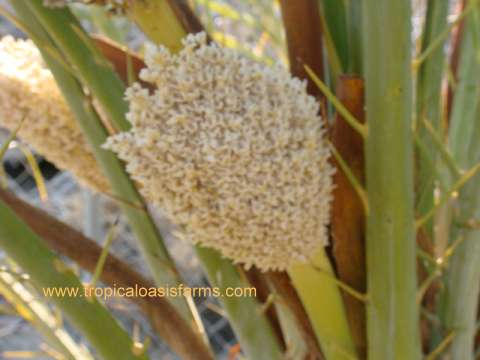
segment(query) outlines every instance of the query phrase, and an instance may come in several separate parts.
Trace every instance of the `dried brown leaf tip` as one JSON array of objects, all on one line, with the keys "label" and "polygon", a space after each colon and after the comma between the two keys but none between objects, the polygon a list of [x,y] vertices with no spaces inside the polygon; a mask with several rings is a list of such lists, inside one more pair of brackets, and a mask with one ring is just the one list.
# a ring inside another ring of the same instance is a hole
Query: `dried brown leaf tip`
[{"label": "dried brown leaf tip", "polygon": [[196,243],[217,249],[225,256],[248,267],[254,265],[263,270],[284,270],[293,263],[307,261],[317,247],[327,244],[326,225],[329,221],[333,169],[328,160],[329,154],[321,119],[318,115],[319,103],[306,93],[306,83],[293,77],[281,66],[267,67],[244,57],[232,50],[208,44],[204,32],[186,37],[183,50],[177,54],[172,54],[164,47],[149,46],[146,51],[146,68],[141,71],[140,78],[154,85],[156,90],[152,92],[137,83],[129,88],[126,95],[130,105],[128,116],[132,130],[109,137],[106,147],[116,152],[127,164],[127,170],[140,185],[142,193],[151,202],[161,207],[182,230],[185,237]]},{"label": "dried brown leaf tip", "polygon": [[18,136],[32,146],[40,153],[62,170],[68,170],[83,183],[99,191],[107,191],[108,185],[96,163],[95,159],[85,139],[59,89],[52,74],[45,66],[39,51],[30,40],[16,40],[10,36],[0,39],[0,125],[12,131],[17,128],[23,119],[25,119]]}]

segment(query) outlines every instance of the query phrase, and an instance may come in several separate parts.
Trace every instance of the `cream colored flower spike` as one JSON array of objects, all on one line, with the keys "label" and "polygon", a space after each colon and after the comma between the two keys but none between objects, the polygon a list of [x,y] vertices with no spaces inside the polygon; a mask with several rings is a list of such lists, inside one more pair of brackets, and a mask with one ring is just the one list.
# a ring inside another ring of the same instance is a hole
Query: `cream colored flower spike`
[{"label": "cream colored flower spike", "polygon": [[32,146],[60,169],[71,171],[80,181],[100,191],[105,191],[109,188],[81,131],[67,105],[51,73],[45,66],[38,50],[30,40],[16,40],[10,36],[0,39],[0,125],[14,131],[25,116],[25,120],[19,132],[19,137]]},{"label": "cream colored flower spike", "polygon": [[147,68],[142,70],[140,78],[155,85],[158,89],[153,93],[137,84],[128,89],[127,98],[131,106],[127,117],[133,126],[131,131],[110,137],[105,147],[116,152],[127,164],[127,168],[132,177],[142,185],[142,193],[148,200],[162,208],[174,223],[180,226],[186,237],[199,244],[217,249],[225,256],[248,267],[254,265],[263,270],[284,270],[293,263],[307,261],[317,247],[327,244],[326,226],[329,221],[333,170],[328,161],[329,155],[321,120],[318,115],[319,106],[315,99],[306,93],[306,84],[292,77],[280,66],[269,68],[245,58],[231,50],[207,44],[205,33],[188,36],[184,41],[185,48],[177,55],[172,55],[165,48],[150,46],[146,52]]}]

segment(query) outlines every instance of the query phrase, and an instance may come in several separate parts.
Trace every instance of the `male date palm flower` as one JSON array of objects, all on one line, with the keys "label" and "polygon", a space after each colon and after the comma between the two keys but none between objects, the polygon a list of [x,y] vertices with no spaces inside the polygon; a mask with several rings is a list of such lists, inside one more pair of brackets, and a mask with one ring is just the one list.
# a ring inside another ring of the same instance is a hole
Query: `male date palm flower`
[{"label": "male date palm flower", "polygon": [[70,171],[82,182],[100,191],[106,191],[108,186],[83,135],[67,105],[50,71],[45,67],[39,51],[30,40],[16,40],[9,35],[0,40],[0,125],[12,131],[24,120],[19,132],[18,136],[32,146],[47,159],[61,169]]},{"label": "male date palm flower", "polygon": [[285,269],[294,262],[307,261],[317,248],[327,243],[326,226],[329,220],[333,169],[329,162],[329,153],[321,120],[318,114],[319,106],[315,99],[306,93],[306,83],[292,77],[280,66],[269,68],[243,57],[231,50],[208,44],[204,33],[188,36],[184,41],[184,49],[174,56],[164,47],[149,46],[146,51],[147,68],[141,70],[140,79],[153,84],[157,90],[151,91],[136,83],[126,91],[130,106],[128,118],[132,125],[131,131],[117,134],[109,138],[105,147],[112,150],[127,163],[127,170],[140,185],[142,193],[148,200],[162,208],[173,222],[179,226],[185,236],[196,243],[219,250],[225,256],[248,267],[254,265],[263,270],[276,270]]}]

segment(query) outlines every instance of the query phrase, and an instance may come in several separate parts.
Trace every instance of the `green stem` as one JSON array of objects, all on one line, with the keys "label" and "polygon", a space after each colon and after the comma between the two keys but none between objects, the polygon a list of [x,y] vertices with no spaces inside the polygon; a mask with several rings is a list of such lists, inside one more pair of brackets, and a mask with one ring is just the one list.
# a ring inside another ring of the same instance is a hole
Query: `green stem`
[{"label": "green stem", "polygon": [[[477,174],[459,193],[458,203],[459,207],[451,232],[451,239],[464,235],[464,240],[455,250],[452,255],[446,276],[446,285],[441,300],[441,314],[446,328],[456,333],[449,350],[451,359],[456,360],[473,360],[476,329],[476,318],[480,287],[480,229],[460,227],[456,224],[469,223],[480,216],[480,174]],[[480,112],[480,86],[478,79],[480,75],[479,42],[480,21],[478,9],[466,19],[459,69],[459,81],[455,95],[451,121],[451,127],[449,139],[453,157],[461,167],[474,166],[480,162],[480,123],[478,119]]]},{"label": "green stem", "polygon": [[[52,253],[42,240],[31,231],[28,226],[16,217],[13,211],[2,202],[0,202],[0,217],[2,221],[0,228],[0,246],[30,277],[31,282],[39,289],[57,288],[68,289],[78,289],[82,292],[83,286],[71,270],[67,269],[66,265]],[[127,333],[119,326],[109,312],[95,299],[88,300],[80,295],[73,297],[52,297],[51,300],[61,309],[76,328],[85,336],[104,359],[148,359],[145,355],[136,356],[132,352],[133,344]]]},{"label": "green stem", "polygon": [[[435,146],[441,157],[444,163],[448,168],[453,179],[456,179],[462,176],[461,171],[456,163],[453,158],[447,145],[441,136],[437,132],[434,128],[432,124],[424,117],[423,122],[425,129],[429,134],[431,138],[433,146]],[[434,169],[435,172],[439,170]]]},{"label": "green stem", "polygon": [[478,15],[478,11],[467,17],[465,21],[465,28],[462,43],[460,60],[458,72],[458,82],[455,93],[450,122],[450,128],[448,141],[453,156],[458,165],[462,170],[475,164],[469,162],[469,154],[471,142],[477,140],[472,135],[478,120],[477,106],[479,102],[480,94],[480,88],[478,80],[480,76],[480,61],[479,57],[480,45],[480,41],[478,33],[480,26],[479,20],[474,15]]},{"label": "green stem", "polygon": [[330,35],[333,46],[333,49],[337,55],[340,62],[340,70],[343,74],[349,67],[349,61],[350,59],[349,54],[347,26],[345,1],[333,0],[319,0],[323,19],[325,22],[324,26]]},{"label": "green stem", "polygon": [[[231,297],[223,296],[219,298],[225,310],[240,344],[248,359],[263,360],[279,360],[283,358],[279,343],[258,301],[253,297]],[[244,288],[249,285],[243,280],[238,271],[229,260],[223,259],[215,250],[197,246],[196,253],[202,263],[210,282],[214,289],[218,288],[221,294],[225,294],[227,288]]]},{"label": "green stem", "polygon": [[[464,241],[455,252],[451,260],[446,283],[446,301],[445,324],[447,328],[456,331],[456,335],[450,347],[451,360],[474,360],[474,349],[476,329],[476,317],[480,287],[480,230],[469,231]],[[480,209],[480,191],[477,190],[475,195],[476,205]],[[461,198],[461,201],[465,201],[467,196],[473,196],[467,190]],[[480,216],[480,211],[477,210],[476,215]],[[480,181],[479,176],[477,181]]]},{"label": "green stem", "polygon": [[307,338],[300,328],[301,324],[295,316],[291,308],[286,303],[283,298],[283,294],[278,294],[272,286],[272,292],[270,295],[271,302],[268,306],[273,306],[278,316],[279,325],[284,336],[286,347],[284,358],[289,359],[307,359],[309,354],[312,357],[320,354],[320,349],[314,348],[311,343],[312,339]]},{"label": "green stem", "polygon": [[[442,37],[442,42],[430,56],[422,63],[418,72],[417,87],[417,102],[416,106],[417,128],[419,139],[425,146],[426,154],[422,151],[418,151],[418,170],[416,175],[418,192],[417,201],[417,210],[420,216],[424,215],[434,204],[434,178],[432,175],[435,171],[436,160],[438,152],[434,142],[426,126],[425,121],[430,121],[432,126],[433,133],[441,133],[440,129],[441,119],[441,87],[445,62],[444,45],[446,39]],[[429,48],[432,43],[447,27],[447,18],[449,7],[449,0],[429,0],[428,2],[426,22],[422,40],[422,52]],[[426,227],[428,234],[432,235],[433,229],[433,222],[429,221]]]},{"label": "green stem", "polygon": [[[442,38],[441,43],[422,64],[418,71],[417,92],[417,116],[420,124],[420,119],[424,118],[428,119],[437,131],[440,122],[441,100],[440,96],[441,84],[445,60],[445,55],[443,49],[446,39]],[[425,51],[447,27],[447,19],[449,7],[449,0],[428,0],[427,14],[422,41],[421,52]]]},{"label": "green stem", "polygon": [[110,248],[115,237],[116,227],[116,222],[112,224],[108,232],[101,252],[96,264],[90,283],[90,287],[96,287],[98,281],[101,277],[105,264],[107,258],[110,252]]},{"label": "green stem", "polygon": [[474,181],[475,177],[480,170],[480,163],[478,163],[467,171],[455,182],[451,188],[447,189],[439,200],[427,211],[423,217],[419,218],[416,222],[416,227],[417,229],[423,226],[427,222],[445,205],[452,199],[465,184],[472,180]]},{"label": "green stem", "polygon": [[128,107],[124,98],[125,86],[120,78],[113,69],[111,64],[100,52],[71,12],[66,9],[52,9],[44,7],[41,0],[28,1],[28,7],[52,38],[55,44],[65,56],[68,61],[76,70],[82,81],[101,104],[103,109],[114,126],[119,130],[127,130],[131,127],[125,117]]},{"label": "green stem", "polygon": [[[476,318],[480,287],[480,229],[467,230],[454,227],[453,232],[460,232],[465,238],[452,254],[449,267],[447,269],[446,282],[443,305],[445,326],[449,329],[457,333],[450,347],[451,360],[475,360],[474,353],[475,336],[477,331]],[[459,220],[466,220],[480,216],[480,174],[460,192],[459,203],[461,207]],[[477,143],[477,161],[480,161],[480,147]],[[477,135],[480,136],[480,126],[478,126]]]},{"label": "green stem", "polygon": [[358,121],[342,103],[328,87],[313,71],[308,65],[304,65],[307,74],[322,93],[332,104],[337,112],[341,115],[348,124],[364,138],[368,135],[368,129],[366,125]]},{"label": "green stem", "polygon": [[430,56],[443,44],[450,33],[460,22],[474,10],[478,0],[472,0],[462,13],[458,15],[454,21],[450,23],[448,27],[444,28],[431,42],[429,46],[413,61],[413,66],[418,67]]},{"label": "green stem", "polygon": [[318,250],[313,259],[311,264],[298,264],[291,266],[288,272],[297,291],[309,316],[323,352],[327,360],[339,360],[343,359],[347,360],[356,359],[356,350],[351,335],[340,291],[334,279],[335,275],[323,248]]},{"label": "green stem", "polygon": [[355,0],[349,0],[347,7],[347,26],[349,41],[349,64],[348,73],[361,75],[363,73],[362,64],[362,21],[361,12],[362,2]]},{"label": "green stem", "polygon": [[383,1],[365,0],[363,4],[364,68],[366,83],[366,106],[369,131],[366,143],[366,168],[367,188],[370,212],[367,221],[367,275],[369,302],[367,310],[368,358],[372,360],[407,359],[412,360],[420,358],[418,311],[416,303],[416,246],[414,221],[413,184],[413,141],[411,121],[412,108],[411,47],[411,0]]}]

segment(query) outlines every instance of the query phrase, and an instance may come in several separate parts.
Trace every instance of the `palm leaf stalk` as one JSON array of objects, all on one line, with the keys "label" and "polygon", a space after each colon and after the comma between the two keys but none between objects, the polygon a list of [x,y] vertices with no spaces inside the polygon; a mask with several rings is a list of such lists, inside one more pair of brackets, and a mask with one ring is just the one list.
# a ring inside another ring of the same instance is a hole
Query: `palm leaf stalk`
[{"label": "palm leaf stalk", "polygon": [[[331,226],[334,245],[333,250],[338,278],[360,293],[366,293],[365,244],[365,218],[368,207],[364,185],[365,180],[364,151],[364,140],[338,112],[332,128],[332,145],[340,158],[336,162],[337,170],[334,176],[335,184]],[[345,75],[337,79],[336,93],[338,98],[353,117],[363,124],[365,120],[364,101],[364,82],[359,76]],[[366,326],[365,303],[347,293],[343,292],[347,315],[352,333],[360,358],[366,358]],[[341,164],[342,160],[348,166],[352,176],[357,180],[357,186],[349,177],[348,172],[344,170]]]},{"label": "palm leaf stalk", "polygon": [[336,281],[334,280],[336,276],[323,247],[315,255],[310,264],[300,264],[294,265],[289,268],[288,272],[308,314],[321,347],[326,359],[343,359],[347,360],[356,358],[356,349],[350,331],[341,294]]},{"label": "palm leaf stalk", "polygon": [[[332,237],[334,242],[333,251],[338,278],[360,293],[366,293],[364,241],[365,235],[365,212],[368,207],[366,193],[362,188],[364,180],[363,138],[347,122],[348,117],[334,102],[343,103],[349,113],[353,114],[352,120],[364,121],[364,81],[358,76],[362,73],[361,64],[361,16],[360,1],[333,1],[321,0],[327,56],[330,64],[336,63],[332,58],[339,57],[342,63],[342,73],[334,80],[338,100],[334,97],[333,93],[312,74],[312,79],[317,85],[330,93],[329,98],[337,112],[331,131],[334,150],[343,160],[358,184],[354,185],[338,161],[335,177],[334,199],[332,213]],[[361,359],[366,357],[366,335],[365,302],[343,291],[347,316],[358,353]],[[328,46],[329,41],[333,44]]]},{"label": "palm leaf stalk", "polygon": [[[478,328],[476,318],[479,294],[480,274],[480,230],[471,225],[472,219],[480,218],[480,186],[480,177],[478,173],[460,192],[459,201],[461,205],[460,214],[456,217],[456,221],[467,224],[466,229],[460,229],[454,226],[451,232],[458,236],[464,236],[464,239],[455,251],[450,260],[446,276],[446,284],[444,309],[445,327],[455,332],[450,349],[451,358],[455,360],[475,360],[474,351],[475,337]],[[477,163],[480,161],[480,153],[478,145],[471,145],[471,159]],[[480,136],[480,127],[477,123],[476,136]]]},{"label": "palm leaf stalk", "polygon": [[[480,178],[478,174],[460,190],[458,200],[459,208],[451,228],[451,240],[462,235],[464,240],[453,253],[447,268],[445,290],[442,294],[441,303],[441,314],[446,330],[456,331],[450,347],[450,357],[455,360],[474,360],[474,340],[477,329],[476,319],[480,279],[480,230],[474,227],[472,222],[480,217]],[[478,54],[480,47],[478,35],[480,28],[480,21],[478,9],[466,18],[461,48],[461,53],[458,72],[459,78],[454,96],[452,112],[450,121],[449,144],[453,157],[460,168],[467,169],[477,165],[480,161],[480,145],[478,141],[480,134],[480,124],[478,120],[480,105],[480,89],[478,81],[480,74],[480,62]]]},{"label": "palm leaf stalk", "polygon": [[[287,289],[279,288],[279,280],[272,278],[278,275],[284,279],[285,274],[279,273],[269,273],[266,279],[267,290],[271,291],[267,296],[264,306],[264,311],[272,311],[273,315],[277,314],[278,326],[282,333],[286,347],[284,356],[287,358],[304,358],[309,356],[315,358],[322,358],[322,353],[313,329],[306,327],[311,326],[308,317],[305,313],[301,301],[293,288],[289,286]],[[295,296],[299,302],[292,304],[291,299]],[[299,317],[298,309],[302,310],[303,319]],[[290,293],[292,290],[296,293],[292,296]],[[287,275],[286,281],[291,282]]]},{"label": "palm leaf stalk", "polygon": [[476,126],[477,106],[479,102],[478,95],[480,91],[478,84],[478,75],[480,71],[478,52],[480,47],[480,40],[477,32],[479,28],[479,12],[478,9],[472,14],[468,15],[465,21],[465,30],[463,35],[460,62],[458,72],[459,79],[456,88],[454,101],[450,121],[448,144],[455,161],[460,168],[466,169],[471,162],[470,146],[474,143],[474,138],[472,135]]},{"label": "palm leaf stalk", "polygon": [[[441,134],[445,132],[443,121],[443,100],[441,95],[445,64],[444,46],[447,40],[442,34],[447,30],[447,18],[449,6],[449,1],[428,1],[427,6],[426,19],[423,31],[420,51],[421,55],[430,48],[437,40],[442,39],[435,51],[431,52],[429,56],[422,62],[416,73],[416,84],[417,90],[415,131],[417,137],[416,176],[416,211],[418,216],[423,217],[435,204],[434,197],[435,183],[439,156],[445,148]],[[440,209],[437,217],[426,222],[418,234],[425,234],[430,244],[433,244],[433,252],[437,254],[443,251],[446,243],[443,239],[448,235],[448,219],[449,213],[448,204]],[[433,327],[430,342],[434,347],[442,337],[438,331],[438,327]]]},{"label": "palm leaf stalk", "polygon": [[[416,192],[415,202],[416,214],[422,219],[435,205],[434,195],[438,172],[439,158],[448,159],[444,155],[449,155],[444,144],[442,135],[445,131],[443,122],[444,114],[442,110],[443,100],[441,95],[445,64],[444,48],[447,38],[444,34],[448,31],[447,18],[449,5],[449,1],[428,1],[427,6],[426,17],[421,40],[418,57],[423,57],[423,62],[414,61],[414,74],[416,82],[416,108],[414,125],[416,150],[416,166],[415,170]],[[449,212],[448,205],[444,205],[438,212],[435,218],[433,216],[418,228],[417,241],[421,249],[426,249],[432,256],[437,255],[443,251],[447,242],[449,219]],[[430,340],[425,339],[424,344],[429,342],[431,347],[435,347],[442,338],[438,326],[431,326],[427,320],[423,319],[423,326],[431,330]],[[424,260],[422,264],[428,273],[427,277],[433,278],[438,268]],[[434,304],[434,296],[426,296],[418,306],[432,308]],[[450,166],[450,170],[454,170],[455,166]],[[441,179],[440,187],[444,186]],[[428,56],[422,56],[428,52]]]},{"label": "palm leaf stalk", "polygon": [[[293,286],[290,278],[287,272],[270,272],[266,274],[267,283],[271,289],[271,294],[274,298],[276,308],[278,313],[279,321],[287,346],[287,353],[288,355],[289,341],[296,338],[298,333],[301,338],[301,343],[294,343],[293,346],[300,348],[307,347],[310,355],[322,359],[323,355],[314,330],[300,298],[296,290]],[[293,316],[296,329],[290,326],[287,329],[285,323],[289,322]]]},{"label": "palm leaf stalk", "polygon": [[348,73],[360,75],[363,73],[362,60],[362,3],[359,1],[348,1],[346,12],[348,37],[349,41],[349,62]]},{"label": "palm leaf stalk", "polygon": [[[442,133],[441,122],[441,111],[442,105],[441,90],[443,71],[445,65],[444,46],[446,38],[442,42],[421,65],[418,71],[417,81],[416,130],[421,141],[426,147],[427,153],[419,152],[418,158],[417,187],[418,191],[417,202],[418,215],[422,216],[433,206],[434,202],[433,196],[434,192],[434,177],[436,161],[436,149],[431,136],[425,126],[424,118],[430,122],[434,130],[438,133]],[[446,0],[438,1],[432,0],[428,2],[426,19],[422,42],[421,52],[423,53],[447,28],[447,18],[449,6],[449,2]],[[431,236],[433,235],[433,221],[426,224],[427,233]]]},{"label": "palm leaf stalk", "polygon": [[[280,4],[286,35],[289,58],[289,64],[291,73],[295,76],[301,79],[309,79],[304,65],[306,64],[317,74],[324,74],[324,64],[322,24],[321,15],[318,2],[315,0],[305,0],[297,1],[281,0]],[[313,82],[309,81],[307,89],[310,94],[318,98],[322,102],[324,98],[320,90]]]},{"label": "palm leaf stalk", "polygon": [[[282,351],[278,340],[261,306],[255,298],[249,297],[223,297],[219,299],[227,314],[229,320],[241,346],[247,357],[252,359],[267,360],[282,359]],[[229,287],[233,288],[238,287],[245,287],[247,284],[240,274],[237,268],[228,260],[221,257],[217,251],[199,246],[196,246],[196,253],[200,260],[211,284],[219,289],[223,292]],[[250,316],[245,316],[245,314],[255,314]],[[255,321],[252,321],[252,316],[255,316]]]},{"label": "palm leaf stalk", "polygon": [[[446,120],[450,117],[452,107],[455,88],[458,80],[457,74],[458,70],[459,62],[460,55],[465,22],[464,18],[457,22],[456,27],[452,29],[452,36],[451,43],[452,51],[449,59],[447,77],[448,81],[448,85],[446,97]],[[455,8],[455,12],[458,16],[457,18],[463,14],[468,10],[467,7],[468,0],[463,0],[458,2]],[[472,5],[470,2],[469,7]]]},{"label": "palm leaf stalk", "polygon": [[327,0],[320,0],[322,17],[325,22],[324,27],[328,29],[334,49],[333,49],[338,57],[342,74],[349,68],[349,43],[347,27],[347,7],[345,1]]},{"label": "palm leaf stalk", "polygon": [[367,218],[367,277],[369,301],[367,307],[368,358],[372,360],[405,359],[418,359],[420,355],[418,321],[418,311],[415,299],[416,291],[416,249],[413,202],[413,139],[411,126],[412,104],[411,53],[411,2],[407,0],[382,2],[367,0],[363,2],[364,70],[366,85],[366,108],[369,131],[366,141],[366,179],[370,212]]},{"label": "palm leaf stalk", "polygon": [[[2,222],[0,229],[0,245],[10,258],[22,268],[29,276],[33,284],[39,289],[58,288],[83,290],[83,286],[71,270],[49,250],[41,238],[34,234],[23,221],[19,220],[13,211],[2,202],[0,206],[0,215]],[[63,311],[71,322],[86,338],[104,359],[148,359],[147,355],[135,355],[132,341],[129,336],[117,323],[112,316],[97,300],[79,296],[73,297],[52,297],[52,301]]]}]

